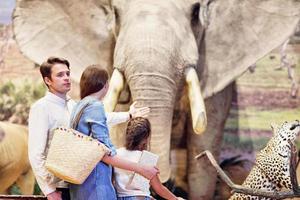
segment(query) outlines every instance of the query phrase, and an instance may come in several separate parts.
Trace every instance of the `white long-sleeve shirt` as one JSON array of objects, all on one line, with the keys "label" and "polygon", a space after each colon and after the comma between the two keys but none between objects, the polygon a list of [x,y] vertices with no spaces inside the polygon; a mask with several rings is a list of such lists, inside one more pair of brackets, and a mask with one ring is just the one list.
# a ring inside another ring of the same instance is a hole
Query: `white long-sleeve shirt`
[{"label": "white long-sleeve shirt", "polygon": [[[29,115],[28,126],[29,130],[28,149],[29,159],[34,173],[39,186],[44,194],[47,195],[55,191],[57,187],[66,187],[66,185],[59,179],[53,176],[45,167],[45,162],[49,147],[51,141],[53,136],[53,132],[52,130],[59,126],[69,126],[70,114],[76,102],[70,99],[67,102],[65,99],[61,98],[50,92],[47,92],[45,96],[34,103],[31,107]],[[129,118],[128,112],[119,112],[115,113],[111,113],[107,114],[107,124],[110,126],[127,121]]]}]

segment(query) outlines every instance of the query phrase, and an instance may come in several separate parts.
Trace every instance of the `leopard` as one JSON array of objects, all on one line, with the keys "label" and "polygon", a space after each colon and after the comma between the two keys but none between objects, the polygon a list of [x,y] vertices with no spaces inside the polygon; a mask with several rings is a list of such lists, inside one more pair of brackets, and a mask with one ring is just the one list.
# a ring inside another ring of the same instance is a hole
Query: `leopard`
[{"label": "leopard", "polygon": [[[286,121],[280,125],[273,123],[271,125],[273,135],[266,145],[256,156],[255,163],[249,174],[241,186],[249,188],[256,190],[275,192],[282,191],[283,189],[292,190],[292,184],[290,174],[290,162],[292,151],[292,145],[295,141],[300,131],[300,124],[298,120],[293,121],[289,122]],[[273,200],[269,197],[264,197],[254,196],[247,194],[238,193],[234,193],[228,200]]]}]

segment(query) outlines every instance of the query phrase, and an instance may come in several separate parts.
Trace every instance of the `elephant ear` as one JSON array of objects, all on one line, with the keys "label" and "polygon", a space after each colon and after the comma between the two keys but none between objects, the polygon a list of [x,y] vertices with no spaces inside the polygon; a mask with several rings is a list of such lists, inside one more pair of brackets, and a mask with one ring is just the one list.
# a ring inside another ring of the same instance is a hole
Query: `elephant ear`
[{"label": "elephant ear", "polygon": [[107,23],[110,12],[109,5],[103,1],[96,1],[90,0],[86,1],[70,0],[18,0],[13,18],[14,31],[16,40],[23,54],[28,57],[36,63],[40,64],[50,56],[56,56],[65,58],[70,61],[72,71],[71,76],[75,81],[79,81],[81,74],[85,67],[91,64],[99,64],[108,69],[110,73],[112,70],[112,58],[115,41],[113,36],[107,28]]},{"label": "elephant ear", "polygon": [[296,25],[300,18],[300,0],[286,0],[284,1],[278,0],[216,0],[209,3],[209,24],[206,29],[203,43],[200,46],[200,61],[199,75],[201,79],[203,88],[204,96],[208,97],[225,88],[230,83],[240,76],[251,65],[284,42],[295,30]]}]

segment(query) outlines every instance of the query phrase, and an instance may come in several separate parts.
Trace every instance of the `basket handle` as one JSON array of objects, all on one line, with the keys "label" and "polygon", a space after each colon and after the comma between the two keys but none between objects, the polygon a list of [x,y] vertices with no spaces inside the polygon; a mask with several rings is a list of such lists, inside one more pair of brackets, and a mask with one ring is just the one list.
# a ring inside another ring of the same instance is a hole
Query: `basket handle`
[{"label": "basket handle", "polygon": [[[85,105],[84,105],[75,117],[75,120],[73,122],[71,127],[76,130],[78,126],[79,121],[83,113],[85,108],[90,104],[88,103]],[[93,138],[92,133],[91,126],[90,122],[86,123],[88,124],[89,132],[88,136],[92,138]]]},{"label": "basket handle", "polygon": [[75,117],[75,119],[72,124],[71,127],[72,128],[76,130],[78,126],[79,121],[83,113],[85,108],[90,104],[88,103],[82,107],[80,111],[79,111]]}]

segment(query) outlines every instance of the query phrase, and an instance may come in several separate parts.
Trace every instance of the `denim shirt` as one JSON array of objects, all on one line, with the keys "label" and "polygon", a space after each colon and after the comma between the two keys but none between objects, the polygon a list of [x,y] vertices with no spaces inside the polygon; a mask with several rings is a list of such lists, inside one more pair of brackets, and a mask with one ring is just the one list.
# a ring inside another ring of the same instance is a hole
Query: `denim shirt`
[{"label": "denim shirt", "polygon": [[111,151],[109,155],[112,156],[116,155],[116,150],[110,139],[109,132],[107,124],[107,120],[104,109],[104,106],[102,102],[94,97],[88,96],[87,96],[77,103],[77,104],[72,111],[71,116],[71,120],[70,125],[72,126],[74,122],[76,116],[80,111],[83,107],[85,107],[78,123],[77,127],[74,127],[75,129],[84,134],[89,135],[91,134],[91,136],[107,146],[110,150]]},{"label": "denim shirt", "polygon": [[[110,139],[107,125],[107,121],[104,109],[102,102],[93,97],[88,96],[78,102],[78,103],[73,110],[71,116],[71,125],[78,112],[83,108],[84,108],[83,112],[80,118],[78,125],[75,129],[87,135],[92,134],[92,137],[96,139],[106,145],[111,151],[110,155],[112,156],[116,154],[116,151]],[[83,183],[79,185],[75,184],[69,184],[70,191],[70,195],[72,200],[115,200],[117,199],[115,190],[112,183],[112,166],[100,161],[96,166],[91,173]]]}]

